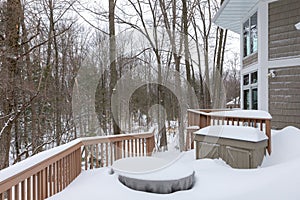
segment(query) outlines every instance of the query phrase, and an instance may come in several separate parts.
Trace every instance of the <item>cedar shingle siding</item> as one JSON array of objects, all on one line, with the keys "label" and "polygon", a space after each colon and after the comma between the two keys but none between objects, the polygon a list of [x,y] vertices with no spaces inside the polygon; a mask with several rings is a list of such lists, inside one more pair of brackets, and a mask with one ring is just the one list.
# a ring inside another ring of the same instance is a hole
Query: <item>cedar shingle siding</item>
[{"label": "cedar shingle siding", "polygon": [[287,126],[294,126],[300,128],[300,66],[295,67],[290,67],[278,68],[274,69],[276,72],[276,77],[269,79],[269,111],[273,118],[272,121],[272,127],[277,129],[281,129]]},{"label": "cedar shingle siding", "polygon": [[258,53],[253,53],[255,54],[250,55],[247,57],[243,59],[243,68],[247,68],[249,66],[258,62]]},{"label": "cedar shingle siding", "polygon": [[296,23],[300,22],[300,0],[282,0],[275,2],[269,4],[269,58],[270,60],[289,57],[298,57],[300,54],[300,31],[296,30],[295,25]]},{"label": "cedar shingle siding", "polygon": [[[295,28],[296,23],[300,22],[300,0],[281,0],[269,4],[269,60],[281,59],[295,57],[300,57],[300,31]],[[272,127],[278,129],[288,126],[294,126],[300,128],[300,62],[299,66],[278,68],[274,69],[276,72],[276,77],[272,78],[269,78],[269,111],[273,118],[272,121]]]}]

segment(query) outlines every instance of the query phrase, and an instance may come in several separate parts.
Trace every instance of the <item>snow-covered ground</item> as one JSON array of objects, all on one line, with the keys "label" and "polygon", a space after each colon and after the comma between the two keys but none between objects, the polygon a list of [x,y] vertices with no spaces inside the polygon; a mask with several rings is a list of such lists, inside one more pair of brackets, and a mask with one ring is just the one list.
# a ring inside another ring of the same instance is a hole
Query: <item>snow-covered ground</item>
[{"label": "snow-covered ground", "polygon": [[[194,187],[190,190],[177,192],[170,194],[155,194],[136,191],[129,189],[118,181],[118,174],[110,174],[110,168],[104,168],[82,172],[80,176],[62,192],[48,199],[68,199],[77,200],[87,199],[91,200],[106,199],[115,200],[123,199],[136,200],[147,199],[151,200],[162,199],[183,200],[196,199],[211,200],[209,199],[233,200],[237,199],[262,200],[270,199],[275,200],[300,200],[300,194],[300,130],[293,127],[288,127],[280,131],[272,131],[272,152],[271,156],[266,156],[261,167],[257,169],[244,170],[231,168],[221,160],[213,160],[209,159],[195,160],[195,151],[181,153],[178,160],[173,164],[182,163],[194,169],[195,173],[195,182]],[[156,155],[162,157],[172,157],[172,152],[164,154]],[[174,171],[174,174],[178,172]]]}]

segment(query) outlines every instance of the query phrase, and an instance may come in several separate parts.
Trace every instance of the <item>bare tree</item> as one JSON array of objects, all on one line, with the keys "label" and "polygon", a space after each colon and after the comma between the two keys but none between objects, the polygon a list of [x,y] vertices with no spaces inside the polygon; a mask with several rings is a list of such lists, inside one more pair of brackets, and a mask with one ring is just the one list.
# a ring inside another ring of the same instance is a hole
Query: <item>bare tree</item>
[{"label": "bare tree", "polygon": [[6,2],[5,17],[5,33],[4,44],[5,52],[2,58],[1,75],[5,85],[1,86],[1,96],[4,97],[2,101],[2,110],[3,110],[1,122],[0,141],[0,169],[7,167],[9,164],[9,154],[11,138],[12,136],[11,131],[14,123],[17,118],[18,109],[17,100],[17,96],[18,77],[20,73],[19,68],[18,70],[17,60],[19,56],[19,43],[18,43],[20,35],[19,36],[20,26],[19,19],[21,16],[21,4],[19,0],[9,0]]}]

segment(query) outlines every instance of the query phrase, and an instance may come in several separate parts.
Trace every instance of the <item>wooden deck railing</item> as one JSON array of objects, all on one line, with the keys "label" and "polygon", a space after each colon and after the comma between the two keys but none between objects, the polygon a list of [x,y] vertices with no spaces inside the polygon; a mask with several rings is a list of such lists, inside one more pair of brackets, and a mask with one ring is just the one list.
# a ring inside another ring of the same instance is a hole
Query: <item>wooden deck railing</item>
[{"label": "wooden deck railing", "polygon": [[[269,154],[271,154],[271,121],[272,117],[268,113],[263,111],[235,110],[230,110],[226,109],[222,110],[214,109],[216,110],[198,109],[199,110],[193,109],[188,109],[188,127],[198,127],[198,129],[204,128],[204,127],[212,125],[223,125],[244,126],[248,126],[258,128],[266,134],[268,138],[268,145],[267,149]],[[193,137],[192,133],[197,128],[191,128],[192,131],[187,130],[187,138],[191,138]],[[189,142],[193,143],[193,139]]]},{"label": "wooden deck railing", "polygon": [[125,134],[114,136],[109,136],[90,138],[85,138],[81,140],[84,146],[83,150],[84,158],[84,162],[85,170],[90,169],[97,168],[105,166],[109,166],[112,165],[113,161],[123,158],[127,157],[140,156],[150,156],[154,147],[154,132],[145,132],[147,133],[135,134]]},{"label": "wooden deck railing", "polygon": [[114,136],[86,138],[77,139],[69,143],[40,153],[10,167],[0,171],[0,200],[43,200],[61,191],[71,183],[82,171],[82,165],[86,169],[111,165],[113,161],[123,157],[132,156],[150,156],[154,147],[154,131],[140,134],[127,134]]}]

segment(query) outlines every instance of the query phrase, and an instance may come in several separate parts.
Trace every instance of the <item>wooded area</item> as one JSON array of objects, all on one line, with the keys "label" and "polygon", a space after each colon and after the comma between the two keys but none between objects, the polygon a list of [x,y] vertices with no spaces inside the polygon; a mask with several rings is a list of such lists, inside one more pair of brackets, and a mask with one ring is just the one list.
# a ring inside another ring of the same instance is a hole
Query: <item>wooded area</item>
[{"label": "wooded area", "polygon": [[[0,0],[0,165],[1,169],[46,149],[62,144],[81,136],[104,135],[134,132],[136,127],[144,127],[157,126],[159,131],[158,146],[161,151],[167,149],[166,122],[177,121],[181,129],[186,117],[181,108],[224,108],[227,101],[239,96],[238,54],[228,61],[225,57],[228,37],[227,31],[214,26],[211,19],[223,0],[134,0],[122,1],[110,0],[95,2],[76,0],[67,1],[59,0]],[[129,97],[127,88],[130,84],[137,89]],[[129,113],[121,112],[124,106],[129,106]],[[183,149],[183,138],[179,135],[180,149]],[[171,87],[169,83],[175,83]]]}]

